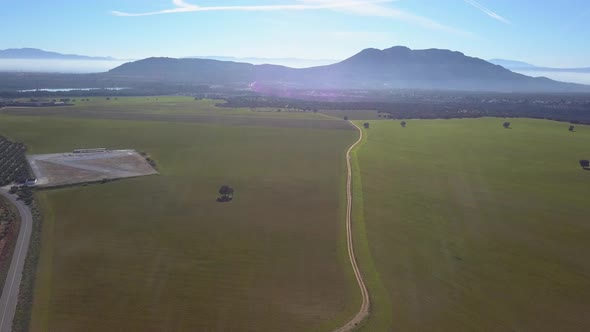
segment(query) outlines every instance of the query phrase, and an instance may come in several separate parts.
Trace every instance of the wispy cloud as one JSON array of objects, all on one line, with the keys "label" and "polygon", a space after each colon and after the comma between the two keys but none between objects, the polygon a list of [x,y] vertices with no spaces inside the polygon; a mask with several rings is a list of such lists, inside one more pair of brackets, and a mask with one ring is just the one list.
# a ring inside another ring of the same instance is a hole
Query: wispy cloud
[{"label": "wispy cloud", "polygon": [[299,4],[271,5],[230,6],[201,6],[190,4],[183,0],[173,0],[174,8],[152,12],[140,13],[131,13],[116,11],[112,11],[112,14],[118,16],[145,16],[176,13],[196,12],[217,11],[294,11],[332,9],[351,7],[357,7],[366,5],[393,2],[394,0],[364,0],[322,1],[303,1]]},{"label": "wispy cloud", "polygon": [[472,32],[460,30],[440,23],[428,18],[394,8],[385,4],[394,2],[397,0],[298,0],[295,4],[272,5],[227,6],[200,6],[188,3],[184,0],[173,0],[174,8],[152,12],[138,13],[130,13],[117,11],[113,11],[112,14],[118,16],[145,16],[165,14],[193,12],[228,11],[296,11],[329,10],[362,16],[381,17],[389,18],[425,28],[435,30],[466,36],[476,36]]},{"label": "wispy cloud", "polygon": [[[392,19],[428,29],[446,32],[458,35],[473,37],[475,34],[471,32],[462,30],[440,23],[429,18],[398,9],[390,6],[385,6],[381,4],[371,3],[373,4],[367,4],[342,8],[335,8],[334,10],[351,14],[365,16],[391,18]],[[336,2],[339,0],[299,0],[308,3],[322,3],[324,4]]]},{"label": "wispy cloud", "polygon": [[463,0],[467,3],[478,9],[483,12],[490,17],[499,21],[506,24],[512,24],[508,20],[491,10],[474,0]]}]

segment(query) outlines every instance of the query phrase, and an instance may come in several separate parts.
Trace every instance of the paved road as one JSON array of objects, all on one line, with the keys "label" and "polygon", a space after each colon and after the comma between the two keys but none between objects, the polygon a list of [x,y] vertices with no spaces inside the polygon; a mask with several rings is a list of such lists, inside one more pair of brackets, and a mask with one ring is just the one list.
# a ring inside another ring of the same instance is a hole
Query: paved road
[{"label": "paved road", "polygon": [[21,220],[21,225],[11,263],[0,300],[0,332],[12,332],[12,325],[15,313],[22,276],[23,268],[29,245],[32,229],[32,217],[30,209],[21,201],[17,201],[15,196],[8,194],[6,189],[0,187],[0,194],[8,199],[17,207]]},{"label": "paved road", "polygon": [[354,249],[351,223],[352,205],[352,176],[351,155],[351,151],[362,141],[363,133],[360,127],[359,127],[351,121],[349,121],[359,132],[359,138],[348,150],[346,155],[347,167],[347,205],[346,220],[347,240],[348,254],[362,297],[362,303],[358,312],[351,320],[341,327],[333,331],[336,332],[342,332],[353,331],[363,320],[367,318],[369,314],[370,302],[369,294],[356,260]]}]

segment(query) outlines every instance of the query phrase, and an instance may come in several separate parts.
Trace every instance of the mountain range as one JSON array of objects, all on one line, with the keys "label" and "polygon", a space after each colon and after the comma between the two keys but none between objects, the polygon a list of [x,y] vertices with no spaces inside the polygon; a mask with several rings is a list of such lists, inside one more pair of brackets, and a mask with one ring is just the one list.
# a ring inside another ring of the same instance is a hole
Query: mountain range
[{"label": "mountain range", "polygon": [[254,64],[254,65],[271,64],[285,66],[295,68],[306,68],[310,67],[326,65],[336,63],[339,61],[337,60],[323,59],[313,59],[291,58],[269,58],[249,57],[239,58],[241,57],[221,56],[193,56],[185,58],[192,59],[206,59],[224,61],[240,62]]},{"label": "mountain range", "polygon": [[112,61],[117,59],[110,57],[96,57],[80,55],[68,54],[64,54],[53,52],[46,51],[34,48],[20,48],[16,49],[10,49],[0,50],[0,59],[39,60],[91,60]]},{"label": "mountain range", "polygon": [[[59,79],[61,83],[77,87],[104,86],[135,86],[154,83],[175,86],[206,85],[233,88],[250,88],[260,91],[268,91],[294,88],[315,90],[330,89],[382,90],[405,89],[475,91],[520,92],[590,92],[590,85],[559,82],[543,77],[531,77],[524,74],[545,76],[540,68],[524,62],[498,59],[487,61],[465,55],[459,52],[441,49],[412,50],[401,45],[381,50],[372,48],[366,49],[345,60],[331,64],[302,68],[294,68],[278,65],[246,63],[255,60],[266,62],[273,59],[217,57],[213,59],[191,58],[149,58],[132,62],[116,61],[110,57],[91,57],[80,55],[68,55],[28,48],[22,49],[12,49],[0,51],[0,72],[5,61],[11,72],[20,72],[17,61],[32,62],[50,67],[39,72],[74,72],[67,69],[78,63],[104,64],[108,68],[118,67],[104,72],[105,68],[97,74],[76,74],[68,76],[46,75],[45,86],[36,86],[42,83],[27,76],[11,76],[11,85],[5,84],[0,85],[27,88],[51,88],[51,83]],[[551,68],[545,68],[547,73]],[[585,70],[580,68],[572,70]]]},{"label": "mountain range", "polygon": [[515,92],[590,92],[590,86],[553,81],[547,78],[534,78],[513,72],[503,67],[478,58],[470,57],[458,52],[440,49],[412,50],[402,45],[382,50],[369,48],[343,61],[329,65],[298,69],[274,65],[256,65],[238,62],[201,59],[151,58],[124,64],[109,71],[105,76],[112,80],[152,82],[182,84],[243,85],[304,88],[309,89],[414,89]]}]

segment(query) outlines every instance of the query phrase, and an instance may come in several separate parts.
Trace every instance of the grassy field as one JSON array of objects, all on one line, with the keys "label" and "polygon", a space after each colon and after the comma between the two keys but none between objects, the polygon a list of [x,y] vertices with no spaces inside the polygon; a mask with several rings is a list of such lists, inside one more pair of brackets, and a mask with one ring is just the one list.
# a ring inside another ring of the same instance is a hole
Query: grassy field
[{"label": "grassy field", "polygon": [[346,117],[350,120],[378,120],[381,113],[373,110],[321,110],[320,113],[334,118],[342,119]]},{"label": "grassy field", "polygon": [[581,170],[578,159],[590,159],[590,127],[577,126],[576,132],[568,132],[568,124],[541,120],[511,119],[512,129],[502,129],[503,119],[474,119],[470,120],[411,120],[404,129],[395,121],[372,121],[365,140],[355,153],[355,232],[361,265],[370,288],[372,299],[372,315],[361,331],[585,331],[590,329],[590,262],[586,255],[590,250],[590,171]]},{"label": "grassy field", "polygon": [[159,115],[208,116],[241,117],[270,118],[311,119],[321,120],[326,118],[318,114],[298,110],[261,108],[231,108],[217,107],[216,104],[222,104],[223,100],[212,100],[208,99],[196,100],[192,97],[174,96],[152,96],[148,97],[125,97],[109,98],[101,97],[73,98],[72,106],[64,106],[22,109],[14,108],[7,108],[11,114],[19,113],[32,113],[42,115],[62,115],[88,117],[101,115],[105,117],[118,114],[129,115]]},{"label": "grassy field", "polygon": [[[359,294],[347,260],[344,229],[344,151],[356,138],[346,123],[321,114],[260,109],[224,109],[215,107],[215,101],[176,97],[137,97],[112,99],[92,98],[69,108],[8,109],[0,112],[0,133],[28,144],[29,153],[51,153],[82,147],[132,148],[149,152],[158,164],[161,175],[97,185],[39,192],[37,197],[44,214],[42,253],[37,279],[31,326],[33,331],[175,330],[204,331],[328,331],[346,321],[360,306]],[[364,142],[354,151],[354,233],[359,261],[371,293],[371,315],[361,331],[584,331],[590,327],[590,264],[584,255],[590,248],[590,203],[590,172],[580,169],[578,159],[590,159],[590,127],[578,126],[575,133],[567,131],[568,124],[539,120],[511,119],[512,129],[502,129],[503,119],[475,119],[467,120],[410,120],[406,129],[396,121],[371,121]],[[226,204],[215,202],[219,185],[227,183],[236,188],[236,200]],[[366,114],[334,111],[331,116],[361,119]]]},{"label": "grassy field", "polygon": [[[37,198],[44,214],[42,253],[36,284],[31,327],[33,331],[182,331],[324,331],[335,327],[355,313],[360,301],[346,254],[344,227],[344,149],[354,141],[355,132],[338,121],[311,114],[272,113],[281,121],[275,125],[255,122],[266,115],[247,114],[257,120],[245,125],[219,123],[142,121],[142,115],[123,121],[108,119],[84,119],[78,114],[68,118],[70,110],[55,116],[26,116],[0,115],[0,133],[29,145],[29,154],[68,151],[78,147],[132,148],[149,152],[158,164],[161,175],[90,186],[38,192]],[[226,182],[236,189],[236,199],[230,203],[216,203],[217,189]],[[139,107],[137,101],[123,107],[96,106],[126,114]],[[313,121],[323,125],[289,125],[289,121]],[[149,112],[158,112],[165,106],[151,105]],[[169,112],[175,115],[184,111],[182,107]]]},{"label": "grassy field", "polygon": [[210,100],[195,100],[189,97],[120,97],[116,99],[96,98],[88,98],[76,99],[73,106],[22,108],[3,108],[0,114],[24,116],[64,117],[83,119],[122,120],[135,120],[161,122],[177,122],[207,124],[225,126],[258,126],[300,128],[349,129],[350,125],[344,121],[334,121],[335,119],[322,114],[292,110],[265,109],[235,108],[223,108],[214,106],[222,101]]}]

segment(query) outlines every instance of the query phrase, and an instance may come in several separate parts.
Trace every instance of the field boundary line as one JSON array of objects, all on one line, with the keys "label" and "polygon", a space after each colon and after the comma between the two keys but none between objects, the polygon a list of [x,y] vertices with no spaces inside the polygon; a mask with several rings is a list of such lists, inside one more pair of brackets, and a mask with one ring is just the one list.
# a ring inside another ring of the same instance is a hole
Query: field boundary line
[{"label": "field boundary line", "polygon": [[320,112],[316,113],[327,118],[334,120],[341,120],[343,119],[334,116],[328,115]]},{"label": "field boundary line", "polygon": [[366,319],[369,315],[370,301],[368,290],[357,263],[354,248],[351,222],[352,218],[352,203],[353,199],[352,192],[352,173],[351,152],[356,146],[362,142],[363,138],[363,133],[362,129],[351,121],[347,121],[359,131],[359,138],[355,143],[351,145],[346,154],[347,172],[347,186],[346,184],[347,196],[346,225],[347,241],[348,254],[362,297],[362,301],[360,309],[354,317],[344,325],[332,332],[345,332],[352,331],[358,327],[362,321]]}]

